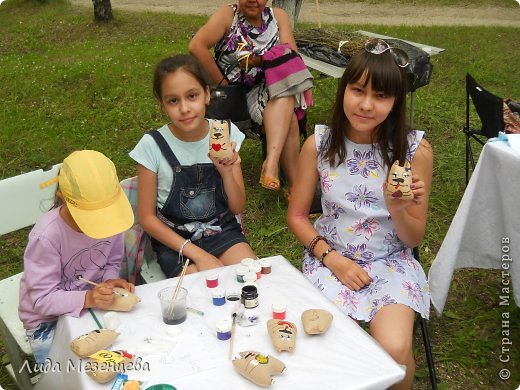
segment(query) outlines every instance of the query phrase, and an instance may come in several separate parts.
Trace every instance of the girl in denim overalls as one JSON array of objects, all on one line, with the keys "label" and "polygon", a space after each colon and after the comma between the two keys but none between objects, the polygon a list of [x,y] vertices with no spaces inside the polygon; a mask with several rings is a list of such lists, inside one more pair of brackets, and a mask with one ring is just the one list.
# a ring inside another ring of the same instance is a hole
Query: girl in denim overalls
[{"label": "girl in denim overalls", "polygon": [[155,69],[153,86],[155,95],[171,122],[158,129],[145,134],[129,155],[138,163],[138,211],[139,223],[152,238],[152,244],[163,272],[169,277],[175,277],[182,269],[184,257],[192,260],[187,272],[194,272],[236,263],[247,257],[256,257],[243,234],[241,227],[234,216],[243,212],[245,208],[245,192],[238,151],[245,136],[232,124],[230,134],[234,155],[230,160],[211,159],[208,155],[210,120],[205,118],[205,110],[210,98],[209,86],[198,62],[192,56],[180,55],[162,60]]}]

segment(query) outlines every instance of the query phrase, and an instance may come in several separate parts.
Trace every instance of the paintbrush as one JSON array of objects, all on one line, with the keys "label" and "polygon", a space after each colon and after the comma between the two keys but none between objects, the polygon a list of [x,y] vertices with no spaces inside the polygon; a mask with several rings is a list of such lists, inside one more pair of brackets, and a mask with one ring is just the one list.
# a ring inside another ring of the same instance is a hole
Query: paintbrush
[{"label": "paintbrush", "polygon": [[234,341],[235,332],[236,320],[237,314],[235,310],[232,315],[232,323],[231,332],[230,343],[229,356],[229,360],[232,360],[233,351]]},{"label": "paintbrush", "polygon": [[[77,279],[85,282],[94,286],[99,287],[104,287],[99,285],[99,284],[84,278],[79,276],[77,276]],[[127,294],[121,293],[115,290],[113,290],[113,293],[119,296],[127,296]]]},{"label": "paintbrush", "polygon": [[186,261],[184,265],[180,274],[178,282],[173,296],[168,309],[168,317],[171,317],[173,313],[174,305],[181,287],[185,273],[186,273],[190,260],[189,258],[186,258]]}]

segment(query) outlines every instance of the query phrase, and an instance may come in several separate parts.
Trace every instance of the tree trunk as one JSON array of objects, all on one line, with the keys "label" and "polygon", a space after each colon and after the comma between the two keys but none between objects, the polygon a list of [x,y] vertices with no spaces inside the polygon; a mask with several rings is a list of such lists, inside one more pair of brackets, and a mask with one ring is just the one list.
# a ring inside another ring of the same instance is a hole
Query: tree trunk
[{"label": "tree trunk", "polygon": [[112,19],[113,19],[111,3],[110,0],[91,0],[93,1],[94,11],[94,19],[97,21],[108,21]]},{"label": "tree trunk", "polygon": [[281,8],[285,10],[289,16],[293,29],[297,21],[299,14],[303,1],[304,0],[273,0],[273,6]]}]

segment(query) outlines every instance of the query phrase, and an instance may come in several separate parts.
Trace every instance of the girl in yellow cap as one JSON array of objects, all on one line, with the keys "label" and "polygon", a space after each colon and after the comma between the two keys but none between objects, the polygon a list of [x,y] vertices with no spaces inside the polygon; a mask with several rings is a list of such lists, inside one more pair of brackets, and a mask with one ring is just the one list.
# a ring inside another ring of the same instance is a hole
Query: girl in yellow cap
[{"label": "girl in yellow cap", "polygon": [[[24,272],[20,286],[19,316],[25,328],[37,363],[42,365],[47,357],[52,341],[57,320],[60,315],[79,316],[84,308],[108,308],[114,301],[114,287],[120,287],[134,292],[134,285],[119,278],[119,267],[124,254],[123,232],[132,226],[134,218],[131,207],[120,186],[114,163],[101,153],[91,150],[75,151],[64,160],[58,178],[57,203],[54,208],[42,216],[30,232],[28,244],[24,256]],[[99,283],[94,288],[84,280]]]}]

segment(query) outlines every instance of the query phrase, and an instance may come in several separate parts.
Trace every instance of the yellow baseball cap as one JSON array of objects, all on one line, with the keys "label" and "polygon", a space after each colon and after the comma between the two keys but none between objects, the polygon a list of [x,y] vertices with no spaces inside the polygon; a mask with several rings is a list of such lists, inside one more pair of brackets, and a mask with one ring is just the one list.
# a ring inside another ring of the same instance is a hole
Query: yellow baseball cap
[{"label": "yellow baseball cap", "polygon": [[127,230],[133,225],[134,217],[131,206],[120,185],[115,167],[112,161],[99,152],[91,150],[84,150],[71,153],[63,162],[58,178],[59,189],[68,208],[74,220],[85,235],[97,239],[110,237]]}]

